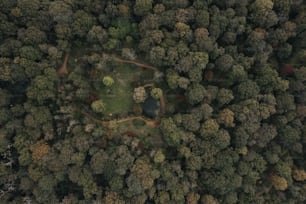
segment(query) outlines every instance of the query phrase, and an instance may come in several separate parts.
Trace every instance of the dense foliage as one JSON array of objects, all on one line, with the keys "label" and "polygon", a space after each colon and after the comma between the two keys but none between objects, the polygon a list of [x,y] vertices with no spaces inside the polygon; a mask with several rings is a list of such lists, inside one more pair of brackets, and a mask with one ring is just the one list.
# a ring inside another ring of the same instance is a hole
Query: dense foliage
[{"label": "dense foliage", "polygon": [[203,203],[306,203],[306,197],[306,23],[306,4],[301,0],[113,0],[0,0],[0,203],[101,203],[112,204],[125,203],[138,204],[145,203],[168,204],[186,203],[190,204]]}]

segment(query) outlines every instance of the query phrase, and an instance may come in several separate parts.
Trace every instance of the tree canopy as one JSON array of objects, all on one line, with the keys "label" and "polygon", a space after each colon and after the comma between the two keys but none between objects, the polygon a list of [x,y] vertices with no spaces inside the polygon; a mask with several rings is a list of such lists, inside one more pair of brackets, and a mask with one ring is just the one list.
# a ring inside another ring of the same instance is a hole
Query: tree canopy
[{"label": "tree canopy", "polygon": [[306,165],[305,156],[306,134],[306,6],[303,0],[158,0],[104,0],[0,0],[0,203],[87,203],[175,204],[220,203],[306,203]]}]

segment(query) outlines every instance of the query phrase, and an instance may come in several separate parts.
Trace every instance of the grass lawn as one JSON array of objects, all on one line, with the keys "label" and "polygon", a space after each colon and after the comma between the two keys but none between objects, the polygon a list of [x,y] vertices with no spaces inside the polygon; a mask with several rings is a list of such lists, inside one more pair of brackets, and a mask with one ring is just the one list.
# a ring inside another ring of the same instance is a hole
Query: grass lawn
[{"label": "grass lawn", "polygon": [[[105,115],[114,114],[118,114],[122,117],[126,116],[128,112],[132,112],[133,102],[133,92],[134,88],[132,84],[141,80],[145,80],[144,73],[146,73],[145,77],[146,76],[150,79],[148,75],[152,75],[145,72],[151,72],[149,71],[143,70],[137,67],[129,65],[123,64],[118,64],[109,75],[115,80],[114,84],[110,87],[101,86],[101,89],[98,89],[99,97],[104,100],[106,107]],[[101,81],[102,84],[102,78]]]}]

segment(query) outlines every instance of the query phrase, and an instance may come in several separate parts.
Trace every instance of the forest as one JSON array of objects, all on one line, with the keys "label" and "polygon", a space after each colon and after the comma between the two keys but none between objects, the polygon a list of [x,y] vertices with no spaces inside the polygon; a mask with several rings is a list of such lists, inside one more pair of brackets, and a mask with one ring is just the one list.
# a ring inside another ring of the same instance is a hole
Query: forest
[{"label": "forest", "polygon": [[0,0],[0,204],[186,204],[301,204],[306,202],[306,5],[304,0]]}]

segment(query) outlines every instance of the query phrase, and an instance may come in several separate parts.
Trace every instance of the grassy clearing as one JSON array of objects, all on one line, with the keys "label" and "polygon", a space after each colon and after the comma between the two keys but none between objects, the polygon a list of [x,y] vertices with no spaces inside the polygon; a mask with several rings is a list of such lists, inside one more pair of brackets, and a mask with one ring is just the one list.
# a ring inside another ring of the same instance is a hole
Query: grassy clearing
[{"label": "grassy clearing", "polygon": [[[113,72],[109,75],[113,77],[113,78],[115,82],[114,83],[112,87],[107,87],[103,86],[99,91],[98,89],[99,96],[104,100],[106,107],[105,115],[113,114],[116,114],[125,115],[132,110],[133,102],[133,87],[131,87],[131,83],[133,80],[133,74],[136,70],[136,69],[129,66],[123,65],[115,68]],[[102,79],[101,82],[102,84]]]},{"label": "grassy clearing", "polygon": [[[113,114],[118,114],[122,117],[127,115],[128,113],[132,111],[133,103],[133,93],[134,87],[132,85],[140,81],[145,82],[152,78],[152,73],[149,71],[143,70],[137,67],[129,65],[123,64],[118,64],[109,75],[113,78],[115,82],[112,87],[101,86],[101,89],[98,90],[99,95],[104,101],[106,105],[106,109],[105,113],[106,115]],[[102,84],[102,78],[101,81]]]}]

